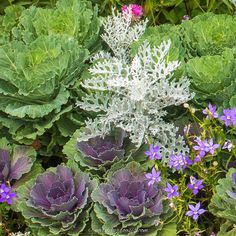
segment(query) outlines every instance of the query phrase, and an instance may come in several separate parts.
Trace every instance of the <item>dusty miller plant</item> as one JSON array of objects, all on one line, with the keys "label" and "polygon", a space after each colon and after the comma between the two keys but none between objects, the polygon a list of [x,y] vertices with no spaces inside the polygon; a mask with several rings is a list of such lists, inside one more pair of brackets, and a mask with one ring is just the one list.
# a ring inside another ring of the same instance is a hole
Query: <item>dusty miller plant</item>
[{"label": "dusty miller plant", "polygon": [[193,96],[189,90],[189,82],[187,78],[182,78],[179,80],[173,79],[173,73],[180,64],[178,61],[166,62],[166,56],[170,48],[171,42],[169,41],[162,42],[160,46],[152,48],[146,40],[132,59],[130,56],[129,50],[132,42],[137,41],[144,32],[146,27],[147,21],[143,21],[136,23],[132,22],[131,15],[117,14],[113,13],[113,15],[108,17],[103,23],[104,30],[103,39],[111,49],[111,53],[105,52],[98,53],[93,59],[93,65],[89,70],[91,76],[82,83],[83,87],[93,91],[76,104],[81,108],[88,111],[98,112],[97,118],[86,122],[86,130],[77,140],[82,141],[97,135],[104,135],[109,132],[112,127],[119,127],[128,132],[132,142],[140,146],[146,137],[151,137],[155,139],[157,144],[161,144],[163,157],[167,156],[174,152],[187,152],[188,150],[185,146],[182,137],[177,137],[176,133],[177,129],[173,124],[165,122],[163,118],[167,115],[165,108],[173,105],[177,106],[190,100]]}]

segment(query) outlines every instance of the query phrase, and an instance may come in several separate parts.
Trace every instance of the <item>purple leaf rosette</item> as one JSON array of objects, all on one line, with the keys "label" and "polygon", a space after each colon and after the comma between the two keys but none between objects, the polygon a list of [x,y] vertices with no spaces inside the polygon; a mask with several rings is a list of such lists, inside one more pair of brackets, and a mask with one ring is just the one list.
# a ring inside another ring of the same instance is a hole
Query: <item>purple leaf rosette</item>
[{"label": "purple leaf rosette", "polygon": [[26,220],[34,235],[80,235],[85,228],[89,218],[91,203],[90,195],[92,190],[97,184],[95,180],[91,180],[88,175],[75,168],[75,163],[72,163],[70,168],[69,166],[71,162],[69,162],[68,166],[60,165],[55,168],[51,168],[30,182],[26,186],[22,186],[19,192],[18,208],[22,213]]},{"label": "purple leaf rosette", "polygon": [[64,147],[63,151],[69,159],[73,159],[74,161],[78,163],[79,167],[84,171],[92,173],[93,175],[97,175],[101,176],[115,163],[128,158],[133,150],[133,146],[129,143],[124,131],[120,129],[115,129],[109,134],[103,137],[101,136],[92,137],[85,141],[78,141],[78,137],[80,136],[80,130],[76,131],[71,139]]},{"label": "purple leaf rosette", "polygon": [[26,176],[31,170],[35,161],[36,157],[36,153],[34,149],[30,147],[13,145],[9,145],[8,141],[5,139],[1,139],[0,142],[0,184],[4,184],[10,186],[15,189],[22,184],[27,180]]},{"label": "purple leaf rosette", "polygon": [[170,208],[166,205],[165,194],[162,188],[156,182],[151,185],[146,177],[144,172],[139,164],[135,162],[131,162],[123,166],[119,163],[109,171],[105,183],[101,183],[92,193],[92,198],[95,203],[94,205],[94,209],[91,215],[92,219],[92,230],[101,235],[124,235],[124,233],[132,235],[148,234],[157,235],[157,232],[162,230],[163,225],[159,221],[165,221],[171,214]]}]

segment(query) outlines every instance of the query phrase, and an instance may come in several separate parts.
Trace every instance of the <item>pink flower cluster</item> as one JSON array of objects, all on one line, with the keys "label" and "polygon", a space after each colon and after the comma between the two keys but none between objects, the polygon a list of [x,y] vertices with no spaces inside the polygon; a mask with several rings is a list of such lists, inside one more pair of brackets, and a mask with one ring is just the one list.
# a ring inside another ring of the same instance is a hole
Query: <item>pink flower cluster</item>
[{"label": "pink flower cluster", "polygon": [[135,20],[135,21],[140,19],[141,18],[143,14],[143,10],[142,6],[141,6],[137,4],[130,4],[128,5],[124,5],[122,8],[122,13],[125,14],[132,14],[133,20]]}]

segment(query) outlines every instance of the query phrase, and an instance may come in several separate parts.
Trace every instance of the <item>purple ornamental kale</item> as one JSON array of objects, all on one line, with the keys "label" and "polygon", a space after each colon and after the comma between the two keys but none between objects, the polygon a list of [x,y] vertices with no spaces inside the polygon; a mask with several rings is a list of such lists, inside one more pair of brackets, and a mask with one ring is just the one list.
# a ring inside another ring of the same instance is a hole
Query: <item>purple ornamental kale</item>
[{"label": "purple ornamental kale", "polygon": [[149,178],[148,186],[149,184],[149,186],[154,184],[156,181],[157,183],[161,181],[160,172],[159,170],[158,173],[154,167],[153,166],[152,171],[153,172],[145,174],[145,176],[148,180]]},{"label": "purple ornamental kale", "polygon": [[148,158],[151,160],[157,159],[158,160],[162,158],[160,152],[159,154],[160,148],[159,146],[155,146],[151,144],[149,148],[149,151],[145,151],[145,154],[150,157]]},{"label": "purple ornamental kale", "polygon": [[31,225],[36,227],[38,230],[42,230],[53,235],[79,235],[79,233],[83,231],[88,220],[90,203],[90,195],[92,190],[96,184],[94,181],[91,181],[88,175],[78,170],[73,170],[66,166],[62,165],[50,169],[37,177],[35,181],[30,182],[28,186],[22,187],[21,194],[19,197],[20,202],[19,207],[24,217],[29,221]]},{"label": "purple ornamental kale", "polygon": [[194,206],[194,205],[189,204],[189,211],[187,211],[186,215],[190,217],[191,217],[196,221],[200,215],[204,213],[206,210],[200,208],[201,204],[200,206],[200,202],[198,203]]},{"label": "purple ornamental kale", "polygon": [[193,164],[192,160],[189,159],[189,157],[185,156],[184,155],[180,153],[180,154],[175,155],[171,155],[170,158],[169,163],[169,167],[173,168],[177,170],[185,169],[188,166]]},{"label": "purple ornamental kale", "polygon": [[203,109],[203,114],[204,114],[208,115],[206,117],[207,119],[218,118],[218,113],[216,111],[216,106],[214,106],[210,103],[209,102],[208,109],[207,107],[204,111]]},{"label": "purple ornamental kale", "polygon": [[[149,180],[146,178],[140,165],[135,162],[131,162],[127,166],[116,171],[108,173],[107,181],[105,183],[101,183],[92,193],[92,198],[95,203],[93,215],[96,219],[97,224],[100,225],[99,228],[104,229],[104,235],[114,235],[117,229],[121,232],[124,230],[132,228],[132,232],[138,232],[139,229],[143,227],[152,229],[154,232],[160,229],[158,228],[155,223],[160,221],[162,214],[166,214],[163,206],[167,207],[167,202],[164,201],[164,195],[162,189],[159,187],[157,181],[150,185]],[[97,231],[97,227],[92,229]]]},{"label": "purple ornamental kale", "polygon": [[204,181],[202,180],[197,180],[195,177],[191,176],[190,179],[190,183],[187,185],[188,189],[192,190],[193,194],[196,195],[198,194],[199,190],[200,190],[204,187],[202,183]]},{"label": "purple ornamental kale", "polygon": [[10,205],[13,203],[13,199],[16,198],[16,193],[12,191],[12,189],[8,186],[4,185],[6,184],[1,184],[0,187],[0,201],[1,203],[5,202]]},{"label": "purple ornamental kale", "polygon": [[234,126],[236,126],[236,108],[232,108],[234,109],[224,109],[223,112],[223,116],[220,117],[221,120],[224,121],[224,122],[226,126],[227,127],[231,125],[232,124]]},{"label": "purple ornamental kale", "polygon": [[173,186],[171,184],[167,183],[167,186],[168,187],[164,188],[165,193],[166,191],[168,195],[167,194],[168,199],[172,199],[174,197],[178,197],[179,195],[178,191],[178,187],[177,185]]},{"label": "purple ornamental kale", "polygon": [[125,132],[121,130],[116,130],[113,134],[105,136],[104,138],[100,136],[97,136],[86,141],[77,142],[77,147],[80,152],[83,155],[78,160],[84,164],[81,165],[95,168],[99,168],[99,166],[112,164],[115,160],[116,159],[121,159],[125,156],[124,144]]},{"label": "purple ornamental kale", "polygon": [[29,148],[27,148],[19,146],[15,148],[13,153],[10,153],[10,150],[4,149],[0,147],[0,183],[6,183],[8,180],[12,186],[15,182],[19,180],[22,176],[30,171],[33,164],[34,160],[31,156],[29,156],[28,152],[29,150],[33,151]]}]

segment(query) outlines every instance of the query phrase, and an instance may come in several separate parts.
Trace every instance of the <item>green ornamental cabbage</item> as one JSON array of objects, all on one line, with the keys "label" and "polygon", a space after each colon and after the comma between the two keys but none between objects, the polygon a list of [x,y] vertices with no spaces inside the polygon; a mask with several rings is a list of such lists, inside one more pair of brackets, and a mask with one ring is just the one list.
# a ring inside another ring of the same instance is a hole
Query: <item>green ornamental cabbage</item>
[{"label": "green ornamental cabbage", "polygon": [[[97,9],[92,7],[91,3],[86,1],[72,0],[59,0],[55,8],[47,9],[32,7],[24,10],[20,9],[10,9],[6,10],[6,15],[0,19],[0,23],[10,32],[11,37],[2,37],[0,45],[0,123],[7,128],[13,139],[21,143],[31,144],[36,139],[42,135],[55,124],[54,129],[59,129],[59,136],[67,137],[80,127],[84,119],[80,111],[72,111],[74,102],[73,97],[81,93],[80,88],[76,84],[85,65],[85,61],[89,58],[90,53],[100,44],[97,42],[100,26],[99,20],[97,16]],[[69,130],[65,124],[71,123]]]},{"label": "green ornamental cabbage", "polygon": [[229,107],[236,107],[236,97],[235,93],[236,89],[236,60],[233,51],[227,48],[221,55],[209,55],[200,57],[196,57],[189,60],[186,65],[186,72],[191,82],[192,89],[196,92],[198,100],[204,100],[208,99],[218,106]]},{"label": "green ornamental cabbage", "polygon": [[181,25],[183,42],[187,50],[189,50],[191,57],[209,55],[220,55],[226,48],[230,48],[235,47],[236,43],[236,31],[235,16],[227,15],[226,14],[218,15],[212,13],[203,14],[195,17],[189,21],[184,21]]}]

